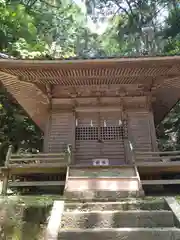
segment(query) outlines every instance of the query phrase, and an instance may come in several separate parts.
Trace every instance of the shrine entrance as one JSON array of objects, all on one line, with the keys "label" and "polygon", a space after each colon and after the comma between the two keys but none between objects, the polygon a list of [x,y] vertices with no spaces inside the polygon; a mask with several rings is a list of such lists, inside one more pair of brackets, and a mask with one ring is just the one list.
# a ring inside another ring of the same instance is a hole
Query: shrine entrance
[{"label": "shrine entrance", "polygon": [[76,144],[75,155],[75,164],[80,165],[125,165],[125,153],[124,138],[127,133],[127,122],[122,120],[121,112],[106,112],[100,111],[102,112],[80,112],[76,113],[76,125],[75,140]]}]

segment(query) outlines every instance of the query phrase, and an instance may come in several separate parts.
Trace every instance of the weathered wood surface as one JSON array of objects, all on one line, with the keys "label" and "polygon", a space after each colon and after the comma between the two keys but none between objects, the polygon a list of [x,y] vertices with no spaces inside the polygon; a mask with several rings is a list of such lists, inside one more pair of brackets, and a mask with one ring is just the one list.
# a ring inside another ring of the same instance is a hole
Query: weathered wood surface
[{"label": "weathered wood surface", "polygon": [[[179,71],[180,59],[178,55],[174,57],[135,58],[105,59],[87,60],[66,62],[62,61],[36,61],[18,60],[14,61],[8,60],[0,60],[1,71],[2,70],[0,74],[2,83],[23,107],[33,119],[43,130],[46,123],[46,117],[48,114],[49,104],[48,91],[46,91],[45,86],[51,84],[52,86],[52,96],[59,97],[65,96],[70,92],[71,94],[69,98],[75,97],[82,93],[83,90],[72,92],[72,89],[82,87],[89,89],[90,87],[103,88],[99,92],[104,95],[112,93],[110,88],[118,89],[112,96],[122,96],[127,95],[134,96],[134,92],[137,92],[137,96],[146,95],[151,93],[155,99],[153,106],[153,111],[155,115],[155,119],[156,123],[159,123],[165,115],[179,99]],[[174,93],[167,100],[167,96],[170,90]],[[128,85],[134,85],[134,89],[133,94]],[[58,91],[63,87],[63,95]],[[21,81],[17,78],[21,77]],[[95,91],[93,95],[97,95]]]},{"label": "weathered wood surface", "polygon": [[139,155],[165,155],[170,154],[168,155],[180,154],[180,151],[136,151],[136,154]]},{"label": "weathered wood surface", "polygon": [[7,168],[8,168],[8,166],[11,156],[13,148],[12,146],[9,146],[8,151],[6,156],[5,165],[6,168],[5,171],[1,172],[3,173],[3,178],[2,193],[4,195],[6,195],[8,187],[8,184],[9,172]]},{"label": "weathered wood surface", "polygon": [[[135,151],[134,154],[136,161],[139,166],[141,165],[148,165],[152,163],[153,162],[155,166],[159,165],[159,162],[161,162],[165,163],[170,162],[170,163],[172,166],[174,162],[179,162],[180,164],[180,151],[167,151],[161,152],[143,151]],[[147,161],[147,164],[146,163]]]},{"label": "weathered wood surface", "polygon": [[[66,183],[63,181],[38,181],[40,182],[35,181],[25,182],[17,180],[16,177],[22,175],[27,175],[37,173],[47,173],[51,174],[55,173],[59,173],[59,174],[64,172],[67,170],[67,166],[71,163],[71,150],[69,146],[66,146],[66,152],[60,153],[53,153],[47,154],[49,153],[43,154],[44,153],[36,154],[12,154],[12,147],[9,148],[6,158],[5,166],[1,168],[1,170],[3,174],[3,183],[2,194],[6,195],[7,191],[8,185],[11,187],[18,187],[39,186],[48,186],[63,185]],[[11,177],[12,181],[9,181],[9,177]]]},{"label": "weathered wood surface", "polygon": [[143,180],[140,182],[144,185],[167,185],[180,184],[180,179],[169,179],[167,180]]},{"label": "weathered wood surface", "polygon": [[134,151],[138,151],[138,150],[143,148],[144,149],[147,151],[152,151],[152,140],[150,132],[149,117],[149,113],[148,111],[144,112],[137,112],[127,111],[128,117],[128,129],[129,139],[133,145]]},{"label": "weathered wood surface", "polygon": [[60,152],[60,153],[66,150],[67,144],[71,144],[74,149],[73,142],[73,130],[75,127],[75,120],[73,114],[72,109],[68,111],[66,108],[66,111],[56,110],[52,110],[51,116],[50,117],[48,130],[46,134],[45,138],[47,142],[45,151],[49,153],[56,153]]},{"label": "weathered wood surface", "polygon": [[149,156],[143,155],[145,156],[141,155],[141,156],[136,155],[136,159],[137,161],[140,160],[145,160],[143,161],[149,160],[153,160],[166,161],[170,161],[172,159],[179,159],[180,161],[180,155],[163,156]]},{"label": "weathered wood surface", "polygon": [[58,153],[53,153],[50,152],[46,153],[38,153],[34,154],[30,153],[25,154],[27,153],[23,154],[11,154],[11,159],[16,158],[21,158],[19,157],[23,158],[27,156],[32,157],[53,157],[51,156],[55,157],[59,157],[58,158],[66,156],[64,155],[66,154],[62,152]]},{"label": "weathered wood surface", "polygon": [[65,181],[29,181],[23,182],[19,181],[15,181],[13,182],[9,182],[8,185],[10,187],[22,187],[37,186],[63,186],[65,185]]}]

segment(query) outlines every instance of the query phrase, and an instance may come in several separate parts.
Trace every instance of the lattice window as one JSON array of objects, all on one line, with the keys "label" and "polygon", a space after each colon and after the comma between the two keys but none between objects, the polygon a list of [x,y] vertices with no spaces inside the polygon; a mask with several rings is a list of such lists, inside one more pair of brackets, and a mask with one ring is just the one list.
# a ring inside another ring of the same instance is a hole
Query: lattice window
[{"label": "lattice window", "polygon": [[98,127],[76,127],[76,140],[98,140]]},{"label": "lattice window", "polygon": [[105,127],[107,126],[101,127],[76,127],[76,140],[120,140],[126,138],[128,138],[128,132],[127,121],[123,121],[122,125],[120,126],[111,126]]},{"label": "lattice window", "polygon": [[100,138],[103,140],[118,140],[122,139],[123,135],[123,127],[118,127],[113,126],[109,127],[101,127],[100,130]]}]

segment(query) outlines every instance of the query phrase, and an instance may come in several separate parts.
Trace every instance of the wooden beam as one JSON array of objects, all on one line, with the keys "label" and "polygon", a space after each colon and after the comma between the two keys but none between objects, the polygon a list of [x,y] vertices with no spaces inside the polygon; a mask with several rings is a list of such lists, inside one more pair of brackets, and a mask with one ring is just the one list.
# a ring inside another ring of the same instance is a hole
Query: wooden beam
[{"label": "wooden beam", "polygon": [[177,64],[180,60],[180,56],[165,56],[167,57],[162,56],[156,57],[158,56],[152,57],[146,57],[142,56],[144,57],[134,58],[126,58],[128,57],[122,58],[117,58],[107,59],[109,58],[103,59],[81,59],[61,60],[24,60],[0,59],[0,64],[1,68],[4,67],[6,68],[11,67],[23,67],[28,68],[26,67],[44,68],[51,67],[53,70],[56,66],[59,69],[65,67],[65,65],[69,68],[73,68],[74,65],[77,64],[82,67],[82,64],[87,64],[93,67],[97,66],[97,64],[104,64],[104,66],[107,66],[107,64],[114,63],[124,63],[129,64],[134,62],[138,64],[139,65],[140,63],[147,66],[148,62],[152,67],[152,62],[154,62],[159,63],[161,67],[163,64],[167,65],[167,64],[172,62],[173,63],[177,62]]},{"label": "wooden beam", "polygon": [[161,161],[155,162],[147,162],[149,161],[145,162],[139,162],[137,161],[136,163],[137,167],[155,167],[153,168],[160,167],[169,167],[176,166],[180,166],[180,161],[168,162],[159,162]]},{"label": "wooden beam", "polygon": [[124,180],[134,180],[132,179],[136,180],[137,179],[138,181],[138,177],[136,176],[129,177],[127,176],[128,177],[121,176],[123,177],[119,176],[98,176],[100,177],[96,176],[69,176],[69,179],[81,179],[79,180],[86,179],[90,179],[103,180],[101,179],[110,180],[112,179],[121,180],[119,181]]},{"label": "wooden beam", "polygon": [[[89,103],[91,101],[95,100],[97,103],[97,96],[91,96],[87,97],[80,96],[72,98],[71,97],[67,98],[68,97],[58,98],[52,98],[52,104],[62,104],[66,103],[67,104],[74,103],[74,100],[82,102],[82,100]],[[126,96],[122,97],[124,102],[139,102],[146,101],[146,96]],[[113,100],[117,100],[117,104],[119,104],[120,101],[119,96],[100,96],[101,102],[104,103],[104,101],[108,101],[111,102]]]},{"label": "wooden beam", "polygon": [[17,181],[15,182],[9,182],[9,187],[21,187],[36,186],[45,186],[43,187],[50,186],[61,186],[65,185],[65,181],[29,181],[25,182]]},{"label": "wooden beam", "polygon": [[173,155],[176,154],[180,154],[180,151],[166,151],[162,152],[158,151],[160,152],[156,151],[158,152],[152,151],[154,152],[148,151],[149,152],[145,151],[136,151],[135,154],[138,155],[162,155],[160,154],[164,155],[169,154]]},{"label": "wooden beam", "polygon": [[2,191],[2,195],[6,195],[7,193],[8,186],[9,172],[8,166],[9,166],[10,159],[12,154],[13,147],[11,144],[8,149],[7,155],[6,156],[5,167],[6,169],[3,174],[3,180]]},{"label": "wooden beam", "polygon": [[170,179],[166,180],[143,180],[140,182],[144,185],[169,185],[170,184],[171,185],[176,184],[180,184],[180,179]]},{"label": "wooden beam", "polygon": [[145,156],[147,155],[141,156],[143,155],[139,156],[136,155],[136,159],[139,160],[146,160],[144,159],[149,160],[153,160],[153,159],[157,160],[156,159],[163,160],[167,161],[165,160],[175,159],[179,158],[180,160],[180,155],[170,156]]},{"label": "wooden beam", "polygon": [[72,169],[77,169],[82,170],[80,169],[86,170],[84,169],[89,169],[93,170],[92,169],[96,171],[97,169],[97,172],[99,168],[101,170],[106,169],[111,169],[118,168],[119,170],[122,169],[127,168],[134,169],[134,165],[100,165],[102,166],[94,165],[87,166],[83,165],[73,165],[69,167]]},{"label": "wooden beam", "polygon": [[11,160],[13,156],[14,157],[27,157],[25,156],[29,157],[33,156],[38,157],[44,157],[57,156],[57,157],[61,156],[65,156],[65,153],[59,152],[61,153],[45,153],[31,154],[32,153],[28,154],[11,154]]},{"label": "wooden beam", "polygon": [[27,164],[31,162],[40,162],[38,163],[42,162],[44,163],[55,162],[53,161],[57,162],[58,162],[58,161],[62,163],[64,161],[66,164],[66,160],[65,157],[61,158],[27,158],[23,157],[25,158],[21,157],[23,158],[15,158],[10,160],[9,163],[10,164],[21,162],[25,162],[21,164]]},{"label": "wooden beam", "polygon": [[9,164],[9,169],[19,169],[17,168],[26,169],[30,169],[35,167],[38,168],[47,168],[64,167],[68,165],[65,163],[61,163],[61,162],[59,163],[42,163],[26,164]]},{"label": "wooden beam", "polygon": [[23,168],[19,167],[17,168],[13,168],[9,169],[11,175],[20,175],[25,176],[23,175],[37,174],[41,174],[39,173],[46,174],[50,174],[54,173],[58,174],[63,173],[63,174],[67,172],[66,171],[67,166],[54,166],[44,167],[40,168],[42,167],[37,168],[35,164],[33,167],[28,168],[28,165],[27,168]]},{"label": "wooden beam", "polygon": [[97,112],[111,112],[122,111],[122,108],[119,106],[115,107],[111,106],[113,107],[106,106],[102,107],[104,106],[100,107],[93,106],[89,107],[78,107],[74,110],[77,112],[94,112],[92,113]]}]

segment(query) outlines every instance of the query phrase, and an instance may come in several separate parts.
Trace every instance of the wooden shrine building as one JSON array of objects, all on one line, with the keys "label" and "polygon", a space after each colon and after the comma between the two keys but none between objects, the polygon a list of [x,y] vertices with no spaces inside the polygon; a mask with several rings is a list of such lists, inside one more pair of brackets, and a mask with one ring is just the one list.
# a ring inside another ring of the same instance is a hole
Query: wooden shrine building
[{"label": "wooden shrine building", "polygon": [[[173,57],[151,57],[129,58],[101,59],[77,60],[14,60],[4,59],[0,60],[0,81],[10,94],[15,98],[37,125],[41,128],[44,133],[44,153],[60,153],[65,151],[67,145],[71,145],[71,166],[91,168],[97,166],[106,167],[127,167],[135,164],[138,172],[143,175],[143,171],[149,171],[153,174],[155,165],[156,169],[165,168],[165,164],[158,151],[155,127],[162,121],[179,99],[180,95],[180,57],[175,56]],[[168,169],[173,167],[177,169],[177,163],[168,163]],[[132,157],[132,150],[134,154]]]}]

